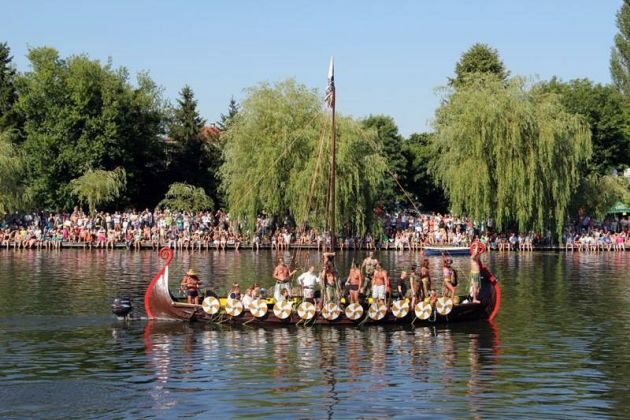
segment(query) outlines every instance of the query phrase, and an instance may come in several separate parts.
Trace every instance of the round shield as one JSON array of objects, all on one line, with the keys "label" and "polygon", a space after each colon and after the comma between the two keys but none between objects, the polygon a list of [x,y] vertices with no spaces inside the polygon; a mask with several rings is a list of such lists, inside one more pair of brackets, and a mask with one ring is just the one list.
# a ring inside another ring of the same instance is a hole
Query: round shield
[{"label": "round shield", "polygon": [[357,320],[363,316],[364,310],[362,306],[358,303],[352,303],[345,308],[345,313],[346,317],[352,320]]},{"label": "round shield", "polygon": [[250,303],[249,308],[248,308],[251,314],[258,318],[262,317],[266,315],[268,310],[267,302],[263,299],[255,299]]},{"label": "round shield", "polygon": [[380,302],[375,302],[370,305],[369,311],[368,309],[368,314],[370,318],[377,321],[382,319],[385,315],[387,312],[387,306],[384,304]]},{"label": "round shield", "polygon": [[309,320],[313,318],[315,314],[316,310],[315,305],[309,302],[303,302],[297,307],[297,312],[301,319],[305,320]]},{"label": "round shield", "polygon": [[204,311],[208,314],[213,315],[219,312],[220,308],[220,303],[218,299],[214,297],[210,296],[204,299],[202,303],[202,307]]},{"label": "round shield", "polygon": [[414,309],[417,317],[418,318],[422,320],[425,320],[429,318],[432,312],[432,307],[430,303],[424,302],[421,302],[417,303]]},{"label": "round shield", "polygon": [[284,319],[288,318],[291,314],[292,310],[292,303],[286,300],[283,300],[276,303],[273,308],[274,313],[278,319]]},{"label": "round shield", "polygon": [[392,312],[396,318],[402,318],[406,316],[409,312],[410,308],[410,305],[408,300],[397,300],[393,302],[392,307]]},{"label": "round shield", "polygon": [[322,316],[326,319],[331,321],[337,319],[341,313],[341,309],[339,307],[336,303],[331,302],[327,304],[322,308]]},{"label": "round shield", "polygon": [[437,301],[436,305],[436,309],[439,314],[444,315],[448,315],[451,311],[453,307],[453,303],[452,299],[445,297],[440,297]]},{"label": "round shield", "polygon": [[241,301],[236,299],[227,299],[227,301],[225,307],[226,313],[231,316],[239,316],[243,311],[243,305]]}]

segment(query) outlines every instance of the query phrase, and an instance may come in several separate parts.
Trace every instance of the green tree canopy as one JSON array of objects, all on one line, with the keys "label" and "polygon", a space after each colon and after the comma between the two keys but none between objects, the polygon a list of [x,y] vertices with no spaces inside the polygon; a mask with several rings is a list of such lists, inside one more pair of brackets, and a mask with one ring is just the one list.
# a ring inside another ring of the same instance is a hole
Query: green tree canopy
[{"label": "green tree canopy", "polygon": [[430,167],[430,163],[434,157],[434,150],[431,139],[434,133],[414,133],[407,140],[403,142],[402,153],[405,159],[406,168],[405,177],[401,179],[402,186],[413,196],[415,201],[421,206],[420,210],[425,211],[432,211],[445,212],[448,207],[448,202],[445,197],[442,188],[436,184],[435,178]]},{"label": "green tree canopy", "polygon": [[480,43],[476,43],[465,52],[457,63],[455,69],[455,79],[449,79],[449,86],[459,87],[467,83],[468,78],[474,78],[480,74],[492,74],[504,81],[508,78],[509,74],[500,58],[497,50],[486,44]]},{"label": "green tree canopy", "polygon": [[617,14],[616,19],[617,26],[619,31],[616,35],[614,41],[614,45],[611,52],[610,69],[612,78],[615,85],[624,96],[630,97],[630,3],[626,0]]},{"label": "green tree canopy", "polygon": [[81,176],[71,181],[70,184],[72,194],[78,197],[82,203],[87,203],[91,214],[96,213],[96,206],[109,203],[120,197],[126,185],[126,174],[123,168],[117,168],[113,171],[95,170],[89,170]]},{"label": "green tree canopy", "polygon": [[493,75],[479,75],[453,93],[436,112],[434,144],[436,152],[433,168],[450,201],[452,213],[467,214],[478,220],[493,218],[500,228],[514,222],[522,232],[531,229],[542,231],[547,228],[555,229],[560,237],[572,194],[579,183],[580,167],[591,155],[590,131],[583,118],[565,111],[557,95],[540,93],[537,89],[529,89],[523,79],[518,78],[505,82]]},{"label": "green tree canopy", "polygon": [[216,199],[218,187],[218,176],[217,172],[220,165],[221,152],[218,144],[214,143],[212,139],[205,137],[203,129],[206,122],[200,115],[197,109],[197,103],[192,90],[188,85],[181,90],[177,105],[173,112],[173,117],[168,129],[169,141],[168,153],[169,157],[168,176],[169,182],[185,183],[198,186],[209,192]]},{"label": "green tree canopy", "polygon": [[583,212],[601,220],[612,206],[619,201],[624,202],[630,202],[630,192],[627,178],[608,175],[601,175],[594,173],[587,176],[582,179],[572,201],[571,208],[572,213],[577,216]]},{"label": "green tree canopy", "polygon": [[11,141],[9,131],[0,132],[0,217],[10,212],[21,210],[28,206],[29,202],[29,197],[25,194],[24,171],[24,160],[22,155],[15,145]]},{"label": "green tree canopy", "polygon": [[[262,84],[249,89],[237,117],[226,134],[225,159],[222,171],[229,212],[234,216],[248,221],[251,225],[257,214],[263,211],[276,216],[289,216],[299,223],[305,222],[322,229],[325,225],[331,123],[321,107],[322,99],[315,90],[310,90],[291,79],[274,85]],[[385,169],[385,160],[379,150],[375,151],[373,133],[364,131],[359,123],[348,117],[337,116],[337,229],[346,228],[355,232],[364,232],[368,227],[373,228],[374,206]]]},{"label": "green tree canopy", "polygon": [[30,50],[28,56],[33,70],[18,76],[17,82],[19,97],[15,107],[24,121],[22,149],[26,157],[29,187],[39,208],[71,208],[74,204],[70,181],[95,168],[110,170],[120,166],[126,170],[128,184],[123,201],[143,205],[153,205],[157,200],[156,193],[162,194],[161,179],[163,148],[159,135],[162,131],[163,109],[160,90],[145,74],[139,74],[136,88],[130,85],[126,68],[112,68],[111,63],[103,65],[84,56],[73,56],[63,60],[53,48],[36,48]]},{"label": "green tree canopy", "polygon": [[7,43],[0,43],[0,130],[7,129],[12,125],[13,107],[17,99],[17,94],[15,84],[16,74],[16,70],[12,62],[12,57]]},{"label": "green tree canopy", "polygon": [[622,169],[630,164],[630,111],[624,98],[613,86],[597,84],[587,79],[579,79],[563,82],[554,77],[551,81],[542,83],[537,87],[544,92],[552,92],[558,94],[561,102],[567,111],[582,115],[590,126],[593,149],[592,158],[587,169],[588,173],[594,172],[602,175],[610,174],[611,169]]},{"label": "green tree canopy", "polygon": [[367,130],[372,130],[376,144],[380,145],[383,154],[386,160],[387,168],[388,169],[383,181],[379,198],[379,205],[389,208],[393,208],[400,202],[406,203],[406,198],[395,181],[405,179],[407,175],[406,171],[407,167],[405,157],[403,154],[403,138],[399,133],[398,127],[392,117],[383,115],[371,115],[362,121],[362,126]]},{"label": "green tree canopy", "polygon": [[213,209],[214,205],[212,199],[208,196],[203,188],[184,183],[173,183],[170,186],[163,200],[159,202],[157,207],[160,208],[183,211],[191,211],[195,212],[209,210]]},{"label": "green tree canopy", "polygon": [[232,122],[238,113],[240,108],[233,96],[230,101],[228,106],[228,110],[227,114],[221,114],[220,119],[216,124],[222,132],[227,131],[229,128]]}]

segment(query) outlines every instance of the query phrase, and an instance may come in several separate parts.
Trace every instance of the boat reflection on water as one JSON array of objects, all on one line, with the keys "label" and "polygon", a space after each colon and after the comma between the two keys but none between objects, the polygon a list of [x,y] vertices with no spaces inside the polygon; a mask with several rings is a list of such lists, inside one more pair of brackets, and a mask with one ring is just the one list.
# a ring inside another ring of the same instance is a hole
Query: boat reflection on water
[{"label": "boat reflection on water", "polygon": [[[144,339],[146,362],[155,375],[153,394],[158,404],[165,408],[178,402],[169,392],[169,382],[188,381],[215,401],[223,400],[223,404],[235,413],[273,414],[297,412],[317,401],[320,413],[304,412],[308,416],[333,416],[339,404],[359,398],[366,392],[380,395],[400,389],[401,393],[408,392],[416,398],[430,398],[431,392],[416,395],[417,391],[434,390],[448,396],[468,398],[469,412],[474,415],[486,382],[495,375],[500,347],[498,329],[493,323],[485,322],[409,328],[401,327],[376,326],[360,329],[353,328],[257,327],[185,323],[162,323],[149,321],[145,326]],[[272,407],[262,408],[269,397],[282,401]]]}]

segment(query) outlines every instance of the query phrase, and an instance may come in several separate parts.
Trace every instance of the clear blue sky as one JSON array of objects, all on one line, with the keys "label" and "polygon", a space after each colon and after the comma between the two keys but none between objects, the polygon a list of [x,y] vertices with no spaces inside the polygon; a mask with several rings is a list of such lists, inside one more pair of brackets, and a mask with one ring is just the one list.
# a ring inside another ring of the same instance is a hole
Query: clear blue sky
[{"label": "clear blue sky", "polygon": [[430,123],[439,100],[433,89],[445,84],[461,54],[475,42],[485,42],[496,48],[511,73],[548,79],[555,74],[563,79],[587,78],[604,83],[609,83],[609,55],[616,29],[615,14],[622,4],[622,0],[440,1],[300,1],[296,0],[276,1],[130,1],[56,1],[2,0],[0,8],[3,12],[0,39],[9,43],[19,70],[28,70],[27,48],[46,45],[57,48],[63,56],[82,53],[103,61],[109,58],[133,72],[148,70],[155,81],[164,87],[166,97],[173,100],[183,85],[188,84],[195,90],[201,114],[209,121],[215,121],[226,109],[231,96],[243,98],[243,89],[264,81],[277,81],[290,77],[312,88],[325,89],[329,55],[335,55],[339,112],[359,117],[375,114],[393,115],[404,135],[430,129]]}]

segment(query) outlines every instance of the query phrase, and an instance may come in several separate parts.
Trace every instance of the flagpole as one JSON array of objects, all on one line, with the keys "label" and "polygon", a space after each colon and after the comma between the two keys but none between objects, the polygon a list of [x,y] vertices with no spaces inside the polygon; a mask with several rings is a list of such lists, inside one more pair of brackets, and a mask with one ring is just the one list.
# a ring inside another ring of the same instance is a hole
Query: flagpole
[{"label": "flagpole", "polygon": [[334,62],[331,56],[328,79],[327,103],[332,108],[332,128],[331,145],[330,164],[329,187],[329,232],[331,244],[331,251],[334,252],[336,248],[336,237],[335,233],[336,227],[336,94],[334,80]]}]

